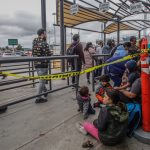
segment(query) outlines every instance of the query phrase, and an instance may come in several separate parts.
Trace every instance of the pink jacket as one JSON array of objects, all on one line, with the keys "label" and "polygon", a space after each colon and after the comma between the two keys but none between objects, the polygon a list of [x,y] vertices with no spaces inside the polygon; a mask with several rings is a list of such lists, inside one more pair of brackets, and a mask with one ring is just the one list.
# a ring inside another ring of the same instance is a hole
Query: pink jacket
[{"label": "pink jacket", "polygon": [[86,69],[92,67],[92,55],[96,53],[94,48],[89,48],[88,51],[84,51],[85,65]]}]

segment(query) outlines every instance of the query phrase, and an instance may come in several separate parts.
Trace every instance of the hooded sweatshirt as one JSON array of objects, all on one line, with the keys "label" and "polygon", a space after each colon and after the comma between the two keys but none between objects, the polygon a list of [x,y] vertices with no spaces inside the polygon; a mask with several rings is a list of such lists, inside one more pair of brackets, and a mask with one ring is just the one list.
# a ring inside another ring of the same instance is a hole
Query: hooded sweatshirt
[{"label": "hooded sweatshirt", "polygon": [[130,86],[133,84],[136,79],[140,78],[140,74],[137,69],[137,65],[135,60],[131,60],[126,63],[126,67],[128,71],[128,81],[130,84]]},{"label": "hooded sweatshirt", "polygon": [[96,128],[98,128],[99,136],[100,141],[104,144],[109,145],[114,145],[119,143],[125,137],[126,133],[127,126],[128,122],[128,113],[126,109],[126,105],[122,103],[122,107],[123,106],[125,110],[124,111],[118,106],[114,106],[116,105],[110,106],[102,107],[99,114],[98,119],[94,120],[94,122],[93,123]]}]

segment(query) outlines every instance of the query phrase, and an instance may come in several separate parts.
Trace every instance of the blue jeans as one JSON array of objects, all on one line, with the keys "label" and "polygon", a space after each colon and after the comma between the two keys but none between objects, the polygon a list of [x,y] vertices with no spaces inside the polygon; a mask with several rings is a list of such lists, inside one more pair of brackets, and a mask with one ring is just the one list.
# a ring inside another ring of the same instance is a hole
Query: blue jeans
[{"label": "blue jeans", "polygon": [[[47,89],[45,85],[46,84],[46,80],[40,79],[39,78],[39,83],[38,87],[37,94],[42,94],[42,93],[47,91]],[[43,76],[48,74],[48,68],[36,68],[38,76]],[[37,97],[40,99],[42,96]]]}]

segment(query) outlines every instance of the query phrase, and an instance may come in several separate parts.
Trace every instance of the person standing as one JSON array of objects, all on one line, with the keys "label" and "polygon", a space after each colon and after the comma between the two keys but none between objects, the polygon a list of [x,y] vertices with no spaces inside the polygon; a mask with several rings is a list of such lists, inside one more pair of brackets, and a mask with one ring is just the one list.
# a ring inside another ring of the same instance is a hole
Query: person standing
[{"label": "person standing", "polygon": [[[85,64],[85,62],[83,50],[82,44],[80,42],[80,38],[79,34],[74,34],[73,37],[73,42],[70,47],[73,47],[74,50],[73,55],[78,55],[79,57],[77,59],[77,71],[81,71],[82,65],[83,64]],[[71,66],[72,66],[72,70],[75,70],[75,65],[74,61],[72,61]],[[75,84],[75,76],[73,76],[72,79],[72,84]],[[79,84],[79,74],[78,77],[78,81],[77,81]]]},{"label": "person standing", "polygon": [[[130,55],[136,54],[141,52],[140,51],[136,45],[136,41],[137,43],[136,38],[135,36],[131,36],[130,39],[131,46],[128,53]],[[140,58],[139,56],[135,57],[133,59],[138,62]]]},{"label": "person standing", "polygon": [[[40,57],[51,56],[51,53],[49,49],[49,46],[46,41],[46,31],[42,28],[37,31],[37,33],[38,37],[33,40],[33,44],[32,53],[33,57]],[[43,76],[48,74],[48,62],[47,60],[44,60],[40,61],[35,61],[34,63],[38,76]],[[39,80],[39,84],[37,94],[42,94],[42,93],[47,91],[47,89],[45,85],[46,84],[46,80],[40,79]],[[47,94],[43,95],[45,96],[41,96],[37,97],[35,103],[42,103],[47,102]]]},{"label": "person standing", "polygon": [[[85,65],[86,70],[87,69],[92,67],[92,55],[95,54],[95,50],[92,43],[90,42],[89,41],[86,45],[85,49],[84,50]],[[89,72],[85,75],[87,75],[87,81],[90,85],[90,72]]]},{"label": "person standing", "polygon": [[[97,44],[95,48],[96,52],[96,54],[101,55],[102,53],[103,45],[103,41],[101,40],[97,40],[96,43]],[[97,57],[96,56],[95,62],[96,60],[96,66],[101,65],[103,62],[103,57],[101,56]],[[101,76],[102,70],[102,68],[100,68],[96,70],[95,73],[96,78],[97,76]]]},{"label": "person standing", "polygon": [[110,56],[104,56],[104,62],[111,57],[111,52],[113,48],[115,45],[115,44],[114,40],[110,39],[107,40],[107,45],[104,46],[102,50],[102,54],[108,54],[109,55],[110,53]]}]

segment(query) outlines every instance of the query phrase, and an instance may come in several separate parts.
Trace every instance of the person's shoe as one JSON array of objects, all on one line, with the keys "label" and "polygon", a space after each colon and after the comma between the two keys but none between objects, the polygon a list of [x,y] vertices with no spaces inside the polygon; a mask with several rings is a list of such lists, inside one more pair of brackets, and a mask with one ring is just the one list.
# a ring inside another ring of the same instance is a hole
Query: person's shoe
[{"label": "person's shoe", "polygon": [[87,135],[87,132],[82,125],[82,124],[77,122],[76,124],[76,128],[77,128],[79,132],[85,135]]},{"label": "person's shoe", "polygon": [[104,104],[100,104],[100,108],[105,107],[107,106]]},{"label": "person's shoe", "polygon": [[94,104],[93,102],[93,107],[96,108],[96,107],[100,107],[100,103],[99,102],[95,102]]},{"label": "person's shoe", "polygon": [[4,74],[2,78],[3,79],[4,79],[8,76]]},{"label": "person's shoe", "polygon": [[39,98],[37,99],[36,99],[35,103],[44,103],[48,101],[47,99],[43,98]]},{"label": "person's shoe", "polygon": [[84,121],[85,120],[88,119],[88,114],[87,114],[83,116]]},{"label": "person's shoe", "polygon": [[[47,97],[48,95],[48,93],[44,94],[44,97]],[[48,90],[44,91],[44,92],[48,92],[46,91]]]},{"label": "person's shoe", "polygon": [[89,110],[89,114],[95,114],[96,111],[92,108]]},{"label": "person's shoe", "polygon": [[6,112],[8,107],[6,106],[1,106],[0,109],[0,114]]}]

